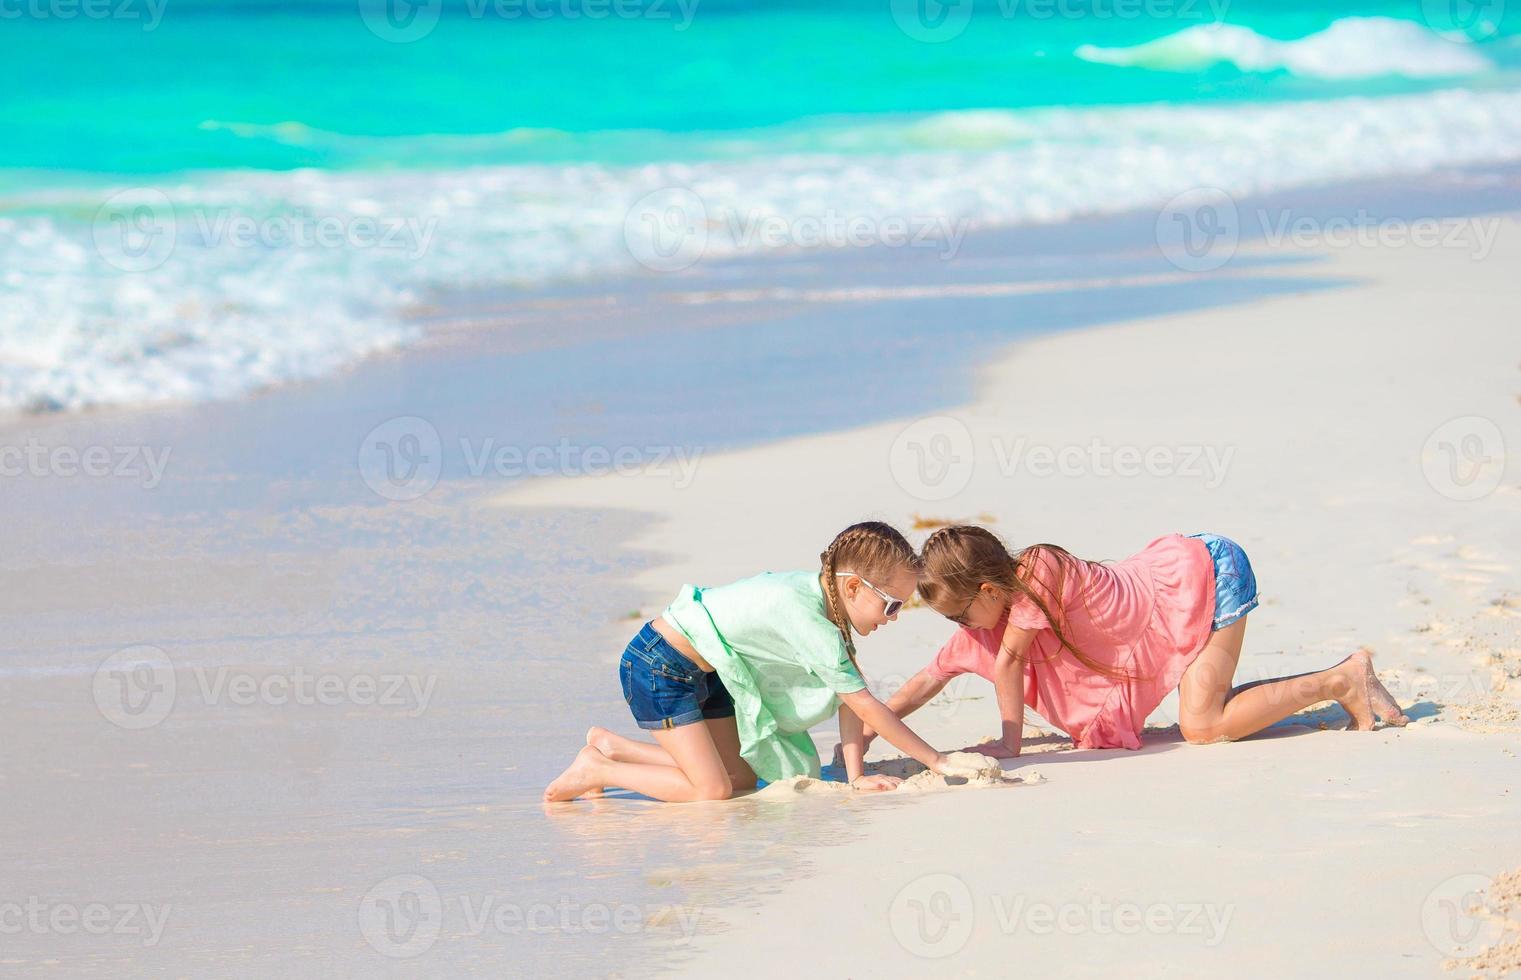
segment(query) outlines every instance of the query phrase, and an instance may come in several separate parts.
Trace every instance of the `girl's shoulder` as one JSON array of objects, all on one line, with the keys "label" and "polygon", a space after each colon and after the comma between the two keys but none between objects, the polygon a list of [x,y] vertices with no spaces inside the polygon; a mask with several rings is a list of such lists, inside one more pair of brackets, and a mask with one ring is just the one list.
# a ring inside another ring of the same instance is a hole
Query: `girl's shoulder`
[{"label": "girl's shoulder", "polygon": [[823,618],[824,598],[817,571],[791,570],[782,572],[767,571],[712,589],[715,601],[731,609],[742,608],[751,613],[772,618]]},{"label": "girl's shoulder", "polygon": [[1047,544],[1038,544],[1027,547],[1016,555],[1016,577],[1045,603],[1059,602],[1072,595],[1074,586],[1081,586],[1088,576],[1091,563],[1075,556],[1058,546]]},{"label": "girl's shoulder", "polygon": [[734,593],[749,593],[784,598],[796,595],[805,597],[822,596],[817,573],[804,570],[765,571],[731,583],[723,588]]},{"label": "girl's shoulder", "polygon": [[805,587],[810,577],[816,581],[818,574],[800,570],[784,571],[771,571],[767,570],[706,590],[711,591],[723,590],[730,593],[780,591],[796,590]]}]

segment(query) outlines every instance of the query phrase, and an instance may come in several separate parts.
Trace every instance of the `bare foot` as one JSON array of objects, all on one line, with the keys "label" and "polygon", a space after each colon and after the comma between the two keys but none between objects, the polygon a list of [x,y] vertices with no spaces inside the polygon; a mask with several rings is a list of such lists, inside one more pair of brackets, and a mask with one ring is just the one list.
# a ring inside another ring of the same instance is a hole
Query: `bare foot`
[{"label": "bare foot", "polygon": [[1392,695],[1377,677],[1372,665],[1372,651],[1364,647],[1360,652],[1366,654],[1366,687],[1373,711],[1378,718],[1386,724],[1397,727],[1405,727],[1409,722],[1409,718],[1405,715]]},{"label": "bare foot", "polygon": [[585,744],[595,749],[608,759],[618,761],[615,754],[616,748],[617,736],[609,730],[599,726],[592,726],[586,733]]},{"label": "bare foot", "polygon": [[580,750],[575,760],[544,791],[545,802],[565,802],[581,797],[602,796],[603,787],[600,780],[601,765],[608,761],[596,748],[589,745]]},{"label": "bare foot", "polygon": [[1359,731],[1373,731],[1375,721],[1367,678],[1371,673],[1371,655],[1366,649],[1360,649],[1337,665],[1345,684],[1346,693],[1336,699],[1350,717],[1346,730]]}]

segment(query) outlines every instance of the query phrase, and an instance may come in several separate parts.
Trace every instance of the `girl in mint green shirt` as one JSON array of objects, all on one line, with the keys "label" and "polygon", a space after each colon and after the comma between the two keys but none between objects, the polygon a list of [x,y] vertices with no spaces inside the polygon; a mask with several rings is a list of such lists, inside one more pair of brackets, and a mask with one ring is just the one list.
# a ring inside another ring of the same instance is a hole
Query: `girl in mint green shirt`
[{"label": "girl in mint green shirt", "polygon": [[838,712],[844,764],[852,787],[864,790],[888,789],[899,781],[889,776],[863,776],[864,724],[911,757],[940,773],[947,758],[919,738],[867,690],[857,666],[853,633],[863,635],[894,619],[917,585],[918,559],[908,542],[888,524],[867,521],[843,530],[821,556],[821,570],[762,574],[714,589],[684,585],[673,601],[630,642],[619,664],[622,689],[638,724],[653,734],[656,743],[636,741],[593,727],[575,761],[544,791],[546,800],[559,801],[600,794],[605,786],[620,786],[663,801],[721,800],[764,781],[819,775],[820,763],[808,729]]}]

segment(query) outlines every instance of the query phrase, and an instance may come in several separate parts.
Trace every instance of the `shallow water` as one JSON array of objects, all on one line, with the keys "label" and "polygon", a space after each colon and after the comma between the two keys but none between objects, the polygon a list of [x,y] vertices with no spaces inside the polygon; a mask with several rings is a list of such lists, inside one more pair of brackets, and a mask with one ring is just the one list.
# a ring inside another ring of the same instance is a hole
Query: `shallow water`
[{"label": "shallow water", "polygon": [[[620,3],[620,16],[590,16],[600,4],[467,0],[221,4],[207,0],[114,0],[108,5],[28,0],[4,18],[8,52],[0,73],[0,377],[0,412],[227,399],[271,385],[329,376],[362,359],[424,340],[407,311],[449,293],[666,271],[670,248],[710,260],[789,247],[920,238],[947,249],[965,228],[1060,222],[1077,216],[1158,207],[1189,188],[1218,188],[1230,195],[1521,159],[1516,17],[1473,4],[1368,2],[1329,11],[1282,0],[952,3],[941,20],[914,3]],[[1446,21],[1460,7],[1477,16],[1461,31]]]}]

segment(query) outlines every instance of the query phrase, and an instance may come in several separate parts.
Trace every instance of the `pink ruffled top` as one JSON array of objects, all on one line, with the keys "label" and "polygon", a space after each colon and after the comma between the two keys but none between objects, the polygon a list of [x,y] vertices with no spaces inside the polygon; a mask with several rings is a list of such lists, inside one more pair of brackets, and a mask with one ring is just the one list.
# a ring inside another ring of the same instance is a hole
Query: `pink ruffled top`
[{"label": "pink ruffled top", "polygon": [[[1088,667],[1062,647],[1049,623],[1031,600],[1021,597],[994,630],[959,629],[925,669],[941,681],[969,671],[990,680],[1006,621],[1038,632],[1025,661],[1025,704],[1070,735],[1078,748],[1140,748],[1145,719],[1178,684],[1182,675],[1209,640],[1215,601],[1214,565],[1202,541],[1176,534],[1158,538],[1136,555],[1114,564],[1080,561],[1065,564],[1043,550],[1021,574],[1054,613],[1058,608],[1066,637],[1091,660],[1130,671],[1131,678],[1111,678]],[[1049,589],[1059,582],[1059,596]]]}]

